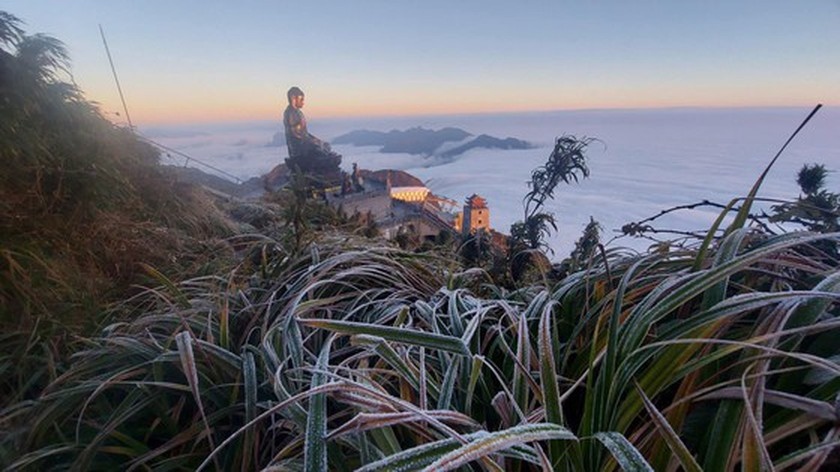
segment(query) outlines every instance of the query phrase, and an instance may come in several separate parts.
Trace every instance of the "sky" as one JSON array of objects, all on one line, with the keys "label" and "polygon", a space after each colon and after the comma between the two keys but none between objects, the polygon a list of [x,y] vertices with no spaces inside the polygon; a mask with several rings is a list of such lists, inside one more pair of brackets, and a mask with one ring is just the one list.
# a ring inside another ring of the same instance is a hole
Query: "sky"
[{"label": "sky", "polygon": [[46,33],[64,41],[71,55],[73,81],[115,121],[123,120],[122,108],[99,30],[103,27],[134,125],[199,122],[279,119],[286,102],[285,91],[295,84],[307,94],[306,114],[311,117],[392,116],[592,109],[683,107],[728,107],[840,105],[840,0],[779,1],[764,0],[684,2],[680,1],[441,1],[359,0],[355,1],[83,0],[0,0],[0,8],[22,19],[26,33]]}]

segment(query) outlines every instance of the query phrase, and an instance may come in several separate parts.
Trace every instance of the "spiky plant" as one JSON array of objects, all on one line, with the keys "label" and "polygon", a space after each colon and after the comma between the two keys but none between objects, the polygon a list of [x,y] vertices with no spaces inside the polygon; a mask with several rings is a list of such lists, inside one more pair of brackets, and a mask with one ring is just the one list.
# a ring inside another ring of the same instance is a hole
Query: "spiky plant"
[{"label": "spiky plant", "polygon": [[521,276],[535,272],[542,274],[546,272],[543,253],[554,253],[546,239],[557,227],[554,215],[544,209],[546,202],[554,198],[554,193],[561,182],[568,184],[589,176],[589,169],[586,159],[586,149],[595,139],[586,137],[580,138],[570,135],[564,135],[556,139],[554,148],[545,164],[533,170],[528,184],[530,188],[523,199],[524,207],[524,219],[511,225],[508,243],[508,264],[514,280],[519,282],[526,281]]}]

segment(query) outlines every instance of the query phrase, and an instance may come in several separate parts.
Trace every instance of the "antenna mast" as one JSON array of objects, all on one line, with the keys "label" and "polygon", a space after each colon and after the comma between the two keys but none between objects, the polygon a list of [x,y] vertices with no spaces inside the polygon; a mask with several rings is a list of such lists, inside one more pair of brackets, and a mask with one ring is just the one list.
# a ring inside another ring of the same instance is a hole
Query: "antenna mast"
[{"label": "antenna mast", "polygon": [[133,129],[133,125],[130,116],[124,97],[117,74],[103,29],[100,23],[99,28],[103,42],[109,61],[110,65],[116,84],[118,91],[127,120],[130,128]]}]

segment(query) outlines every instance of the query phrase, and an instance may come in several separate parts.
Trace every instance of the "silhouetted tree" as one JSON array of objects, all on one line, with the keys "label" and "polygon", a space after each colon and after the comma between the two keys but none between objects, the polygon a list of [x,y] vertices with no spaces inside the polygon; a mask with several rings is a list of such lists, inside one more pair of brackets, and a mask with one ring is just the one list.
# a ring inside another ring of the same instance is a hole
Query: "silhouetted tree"
[{"label": "silhouetted tree", "polygon": [[557,268],[561,275],[565,275],[576,271],[588,265],[589,261],[594,255],[600,244],[600,234],[602,230],[601,226],[594,218],[590,217],[590,221],[585,228],[581,236],[575,244],[575,247],[567,259],[563,260]]},{"label": "silhouetted tree", "polygon": [[803,192],[796,201],[771,207],[774,213],[771,217],[770,222],[793,222],[801,225],[809,231],[820,232],[833,232],[840,231],[840,194],[825,190],[825,179],[828,173],[824,165],[816,164],[810,165],[806,164],[798,171],[797,182]]},{"label": "silhouetted tree", "polygon": [[571,135],[565,135],[556,139],[555,146],[546,164],[534,170],[529,183],[531,189],[525,196],[525,220],[540,212],[546,200],[554,198],[554,191],[560,182],[569,183],[588,177],[590,172],[586,162],[585,150],[595,140],[591,138],[577,138]]},{"label": "silhouetted tree", "polygon": [[519,249],[540,249],[549,251],[550,249],[545,241],[545,237],[550,236],[552,230],[557,231],[556,223],[553,215],[548,213],[536,213],[522,222],[517,222],[512,225],[510,230],[511,234],[511,240],[517,245]]},{"label": "silhouetted tree", "polygon": [[557,230],[556,220],[552,213],[544,211],[546,201],[554,198],[554,193],[560,182],[567,183],[576,182],[589,176],[585,153],[587,147],[596,140],[592,138],[577,138],[569,134],[556,139],[554,148],[545,165],[539,167],[533,171],[529,183],[530,190],[524,198],[524,220],[514,223],[510,228],[511,237],[508,242],[509,262],[514,279],[519,279],[518,275],[527,273],[529,267],[542,267],[545,257],[542,252],[552,252],[546,241],[553,231]]}]

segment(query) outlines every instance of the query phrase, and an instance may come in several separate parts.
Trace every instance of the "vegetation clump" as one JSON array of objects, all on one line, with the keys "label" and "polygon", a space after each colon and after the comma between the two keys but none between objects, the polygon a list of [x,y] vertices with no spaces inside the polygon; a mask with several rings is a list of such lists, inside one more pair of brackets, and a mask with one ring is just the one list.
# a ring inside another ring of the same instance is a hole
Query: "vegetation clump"
[{"label": "vegetation clump", "polygon": [[829,172],[824,165],[818,164],[809,165],[805,164],[797,174],[797,181],[803,193],[794,202],[787,202],[773,207],[774,213],[770,218],[770,222],[788,222],[797,223],[809,231],[822,232],[835,232],[840,231],[840,194],[825,189],[825,179]]},{"label": "vegetation clump", "polygon": [[[61,79],[69,66],[68,54],[60,42],[46,35],[24,35],[15,16],[3,12],[0,18],[0,59],[3,71],[0,92],[0,155],[5,166],[0,176],[0,262],[0,323],[5,328],[28,329],[36,323],[84,324],[92,311],[112,300],[130,284],[142,280],[139,262],[159,267],[185,268],[204,262],[201,255],[207,248],[204,241],[231,234],[231,224],[194,187],[176,182],[158,164],[159,152],[128,129],[114,126],[75,87]],[[171,260],[174,253],[180,254],[181,260]]]},{"label": "vegetation clump", "polygon": [[16,16],[0,11],[0,158],[4,164],[0,179],[0,328],[3,332],[0,353],[0,408],[34,396],[51,380],[59,375],[78,335],[88,335],[100,330],[106,306],[130,296],[136,283],[150,284],[158,271],[170,274],[215,272],[233,262],[233,250],[221,239],[233,234],[234,225],[201,190],[173,179],[158,163],[159,152],[128,129],[113,125],[65,79],[69,68],[69,55],[60,41],[41,34],[25,35]]}]

